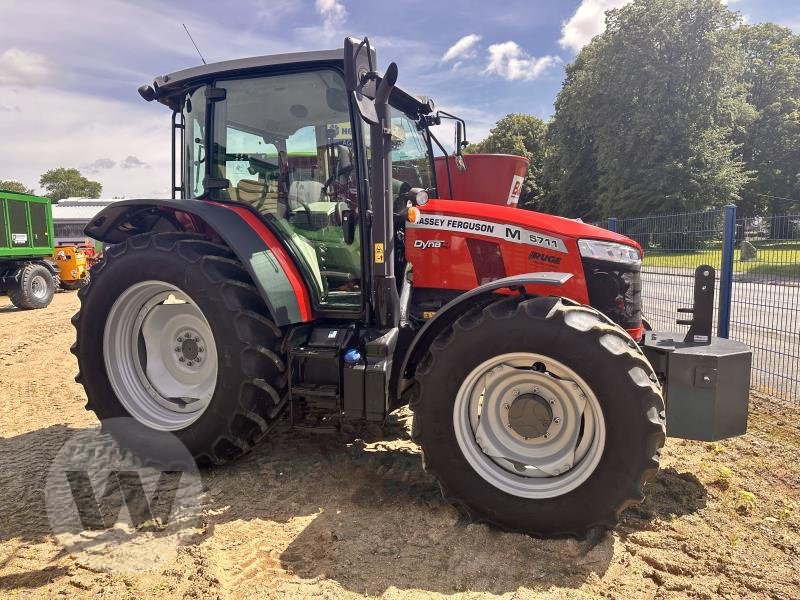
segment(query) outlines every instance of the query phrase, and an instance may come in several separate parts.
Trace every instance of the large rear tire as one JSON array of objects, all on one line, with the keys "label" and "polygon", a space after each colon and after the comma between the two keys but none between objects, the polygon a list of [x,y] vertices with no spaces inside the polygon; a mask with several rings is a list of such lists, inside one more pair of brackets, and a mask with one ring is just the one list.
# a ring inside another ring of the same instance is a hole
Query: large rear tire
[{"label": "large rear tire", "polygon": [[51,271],[41,263],[32,262],[24,265],[21,269],[18,285],[8,291],[9,298],[14,306],[24,310],[39,309],[46,308],[51,302],[55,293],[56,281]]},{"label": "large rear tire", "polygon": [[[137,235],[108,249],[103,260],[93,268],[91,281],[78,291],[82,307],[72,319],[78,335],[73,351],[78,360],[79,373],[75,380],[84,385],[88,400],[86,407],[102,421],[119,417],[131,417],[131,430],[121,431],[116,426],[111,432],[124,447],[149,451],[146,441],[154,431],[170,431],[178,437],[200,464],[219,464],[247,452],[275,424],[286,405],[287,387],[280,329],[269,319],[266,307],[239,260],[227,248],[196,235],[177,233]],[[158,448],[152,448],[154,462],[158,460]]]},{"label": "large rear tire", "polygon": [[554,297],[527,299],[506,298],[466,313],[436,339],[417,367],[411,402],[414,413],[413,438],[422,447],[424,467],[439,480],[444,497],[472,519],[510,530],[543,536],[582,536],[614,526],[622,509],[643,499],[643,485],[656,474],[665,437],[664,404],[657,378],[638,346],[625,332],[596,310]]}]

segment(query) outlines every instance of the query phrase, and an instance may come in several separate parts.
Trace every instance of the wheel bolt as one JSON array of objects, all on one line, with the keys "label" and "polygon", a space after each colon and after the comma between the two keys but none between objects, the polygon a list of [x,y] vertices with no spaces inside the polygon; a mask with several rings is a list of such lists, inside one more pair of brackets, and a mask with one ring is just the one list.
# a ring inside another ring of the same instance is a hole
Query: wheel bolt
[{"label": "wheel bolt", "polygon": [[179,342],[179,343],[183,341],[183,338],[179,336],[178,338],[177,336],[177,342]]},{"label": "wheel bolt", "polygon": [[198,353],[202,353],[204,351],[203,347],[199,347],[198,349]]},{"label": "wheel bolt", "polygon": [[518,396],[519,394],[519,389],[515,388],[514,388],[512,393],[513,393],[514,396]]},{"label": "wheel bolt", "polygon": [[195,360],[196,363],[200,363],[201,361],[201,357],[197,357]]},{"label": "wheel bolt", "polygon": [[533,393],[538,393],[539,391],[539,389],[536,385],[533,389]]},{"label": "wheel bolt", "polygon": [[192,361],[188,361],[187,365],[191,367],[192,365],[193,367],[193,363]]},{"label": "wheel bolt", "polygon": [[506,404],[503,405],[503,408],[506,410],[510,410],[510,405],[506,403]]},{"label": "wheel bolt", "polygon": [[553,399],[549,400],[549,404],[551,405],[555,405],[555,400],[551,400]]},{"label": "wheel bolt", "polygon": [[175,352],[181,352],[181,348],[179,347],[175,347]]},{"label": "wheel bolt", "polygon": [[181,356],[180,358],[179,356],[179,362],[185,362],[185,358]]},{"label": "wheel bolt", "polygon": [[559,424],[561,421],[559,417],[555,417],[553,421],[555,424]]},{"label": "wheel bolt", "polygon": [[551,436],[550,435],[548,432],[545,432],[543,435],[544,438],[547,439]]}]

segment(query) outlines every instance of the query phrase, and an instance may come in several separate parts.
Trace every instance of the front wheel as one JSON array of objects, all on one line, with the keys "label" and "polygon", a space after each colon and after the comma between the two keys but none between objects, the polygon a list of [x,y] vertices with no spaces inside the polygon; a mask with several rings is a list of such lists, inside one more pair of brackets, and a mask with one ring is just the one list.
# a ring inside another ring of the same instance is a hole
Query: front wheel
[{"label": "front wheel", "polygon": [[502,528],[537,535],[571,535],[582,537],[594,529],[614,526],[621,510],[643,498],[643,484],[656,473],[665,435],[663,398],[655,375],[633,339],[596,310],[553,297],[529,299],[507,298],[465,314],[438,337],[417,368],[414,400],[414,438],[422,447],[425,467],[439,479],[444,496],[475,520],[492,523]]}]

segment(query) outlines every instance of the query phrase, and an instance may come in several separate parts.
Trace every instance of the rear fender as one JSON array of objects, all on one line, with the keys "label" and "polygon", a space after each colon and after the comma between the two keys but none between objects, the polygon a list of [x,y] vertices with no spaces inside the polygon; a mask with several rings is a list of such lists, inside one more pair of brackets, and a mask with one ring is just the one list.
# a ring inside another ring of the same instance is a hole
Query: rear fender
[{"label": "rear fender", "polygon": [[469,309],[474,308],[482,303],[487,303],[496,297],[496,292],[503,289],[518,290],[525,294],[526,288],[540,286],[560,286],[567,282],[574,275],[570,273],[550,272],[541,272],[537,273],[529,273],[502,278],[482,285],[460,295],[444,306],[430,319],[426,323],[412,341],[406,351],[402,366],[400,384],[405,379],[413,377],[416,366],[437,336]]},{"label": "rear fender", "polygon": [[275,323],[280,327],[313,320],[313,312],[309,294],[301,275],[289,254],[260,216],[244,205],[195,200],[155,199],[151,200],[129,200],[116,202],[102,210],[85,229],[85,235],[108,244],[119,243],[133,235],[151,232],[178,231],[197,232],[222,241],[233,251],[248,271],[267,306]]}]

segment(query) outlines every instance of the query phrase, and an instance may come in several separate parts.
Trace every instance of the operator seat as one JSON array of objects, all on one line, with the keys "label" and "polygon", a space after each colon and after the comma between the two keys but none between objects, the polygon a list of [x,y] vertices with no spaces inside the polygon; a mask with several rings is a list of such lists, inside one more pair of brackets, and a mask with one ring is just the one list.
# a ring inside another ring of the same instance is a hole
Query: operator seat
[{"label": "operator seat", "polygon": [[313,180],[296,180],[291,183],[288,198],[289,206],[292,210],[320,201],[324,187],[323,183]]},{"label": "operator seat", "polygon": [[242,202],[248,203],[262,213],[271,213],[280,218],[284,217],[283,211],[279,211],[278,195],[276,191],[270,191],[268,181],[262,180],[256,180],[242,179],[237,183],[236,190],[236,199]]}]

